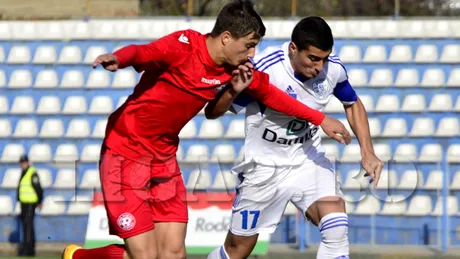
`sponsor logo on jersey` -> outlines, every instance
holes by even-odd
[[[283,145],[292,146],[290,145],[297,144],[302,144],[307,141],[311,139],[317,133],[318,129],[318,127],[314,127],[307,131],[306,132],[303,136],[291,139],[284,138],[282,137],[278,137],[278,135],[276,132],[266,128],[262,136],[263,139],[269,142],[276,143]]]
[[[306,121],[304,121],[295,119],[291,121],[290,121],[287,128],[286,133],[286,135],[290,136],[291,135],[295,135],[299,134],[303,131],[307,129],[309,127],[309,123]]]
[[[286,93],[293,97],[293,98],[297,99],[297,95],[293,88],[291,88],[293,87],[289,85],[286,90]]]
[[[318,99],[323,99],[326,95],[329,85],[327,79],[321,78],[323,79],[318,79],[312,82],[312,89]]]
[[[187,37],[183,34],[182,33],[178,40],[183,43],[190,44],[189,41],[188,37]]]
[[[204,83],[212,85],[220,85],[221,83],[221,81],[216,79],[211,79],[203,78],[202,77],[201,82]]]

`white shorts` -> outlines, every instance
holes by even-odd
[[[319,199],[329,196],[336,196],[343,197],[340,184],[337,178],[333,164],[326,158],[324,157],[312,163],[307,163],[295,166],[283,167],[270,166],[251,163],[244,164],[233,168],[233,172],[238,173],[239,183],[236,190],[236,196],[233,204],[230,231],[234,234],[240,236],[251,236],[260,233],[273,233],[278,225],[282,217],[289,200],[301,211],[304,216],[309,206]]]

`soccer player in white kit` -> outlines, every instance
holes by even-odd
[[[222,96],[214,106],[206,109],[207,118],[216,118],[229,109],[235,113],[246,107],[246,124],[245,153],[243,162],[232,169],[233,173],[238,174],[239,181],[232,210],[232,220],[225,244],[209,254],[207,259],[240,259],[249,257],[257,241],[258,234],[264,232],[273,233],[280,221],[286,206],[290,201],[310,220],[317,226],[321,233],[321,241],[316,258],[325,259],[349,258],[348,222],[343,195],[335,171],[333,163],[325,156],[318,127],[303,121],[272,110],[242,93],[235,99]],[[287,42],[280,46],[267,48],[254,57],[254,68],[269,74],[271,83],[308,106],[322,111],[332,98],[337,98],[343,103],[348,121],[360,144],[362,159],[361,164],[376,187],[384,164],[374,154],[370,135],[367,115],[364,106],[348,81],[347,71],[337,56],[331,54],[333,46],[333,36],[330,28],[321,17],[308,17],[301,20],[293,30],[291,41]]]

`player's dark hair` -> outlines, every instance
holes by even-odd
[[[237,39],[248,35],[254,32],[255,33],[254,38],[257,39],[261,39],[265,35],[266,29],[261,18],[257,12],[255,11],[253,3],[249,0],[237,0],[225,5],[219,13],[217,17],[215,25],[211,33],[211,37],[216,37],[222,33],[226,31],[230,32],[232,36]]]
[[[311,16],[302,19],[295,27],[292,33],[291,40],[297,47],[301,51],[307,49],[310,45],[320,49],[324,51],[332,50],[334,42],[332,33],[331,29],[324,19],[320,17],[315,16]]]

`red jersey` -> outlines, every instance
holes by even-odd
[[[215,98],[219,90],[230,82],[233,68],[227,68],[216,64],[211,57],[206,46],[206,35],[192,30],[185,30],[172,33],[146,45],[131,45],[121,49],[113,54],[119,59],[119,68],[132,66],[139,72],[144,72],[132,95],[128,97],[127,101],[113,113],[109,116],[104,144],[121,155],[135,161],[152,165],[175,163],[175,156],[179,142],[179,134],[181,130],[207,103]],[[275,87],[270,85],[268,75],[254,70],[252,83],[246,91],[257,100],[278,111],[307,120],[316,125],[321,123],[325,115],[317,111],[310,109]]]

